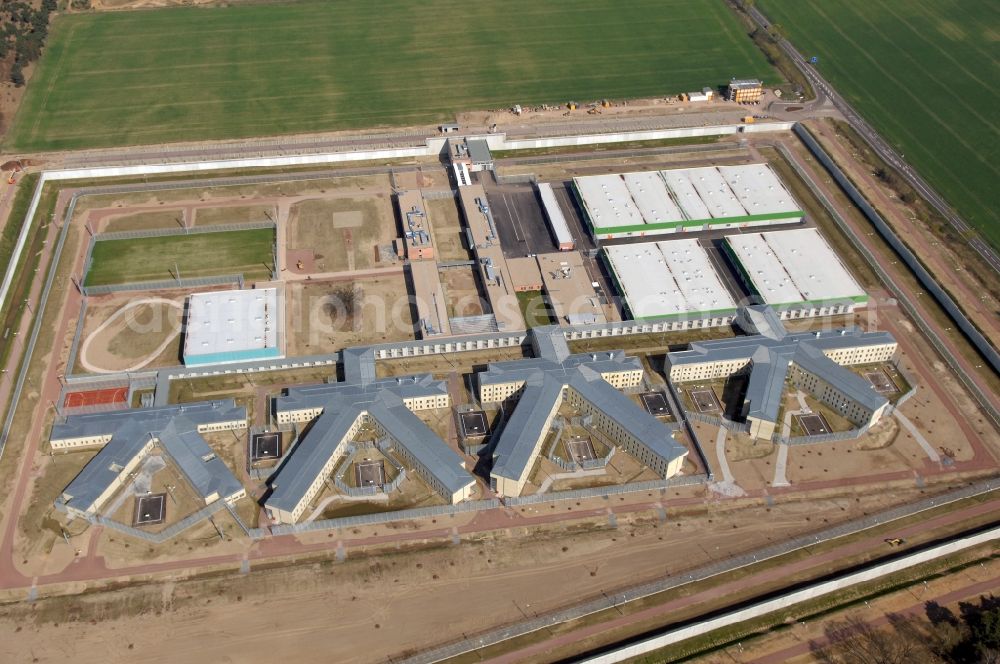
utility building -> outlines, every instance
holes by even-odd
[[[757,79],[734,79],[728,83],[726,99],[733,102],[740,103],[758,103],[763,95],[763,84],[761,80]]]

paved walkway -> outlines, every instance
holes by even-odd
[[[930,460],[936,463],[940,463],[941,459],[939,454],[918,429],[909,419],[898,410],[894,410],[894,415],[907,430],[909,431],[916,441],[925,452]]]
[[[774,477],[772,481],[772,487],[779,487],[790,486],[790,482],[787,480],[786,473],[789,450],[790,445],[784,444],[777,444],[778,452],[775,467]]]
[[[725,445],[728,432],[724,427],[720,427],[716,439],[715,451],[723,481],[710,484],[709,488],[713,491],[719,494],[730,497],[740,497],[746,495],[745,491],[736,482],[728,463],[726,456],[726,447]]]

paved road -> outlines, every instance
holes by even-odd
[[[781,39],[779,45],[806,77],[818,95],[824,94],[843,115],[849,123],[869,144],[880,158],[898,170],[912,187],[946,218],[959,233],[968,238],[967,242],[996,272],[1000,273],[1000,257],[956,211],[912,168],[908,165],[900,154],[880,136],[842,96],[837,93],[829,82],[785,39]],[[771,23],[758,9],[751,7],[748,12],[752,19],[764,29]]]

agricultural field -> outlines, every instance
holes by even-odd
[[[571,5],[518,0],[501,3],[461,3],[449,0],[367,2],[307,0],[303,2],[68,15],[55,18],[48,44],[5,145],[12,150],[51,150],[257,136],[427,122],[451,118],[456,111],[536,103],[663,95],[725,83],[732,75],[757,76],[773,83],[777,76],[721,0],[579,0]]]
[[[838,0],[818,4],[793,0],[762,0],[757,4],[774,23],[779,24],[805,57],[819,56],[818,68],[836,87],[970,223],[977,227],[995,246],[1000,246],[1000,211],[995,204],[995,183],[1000,176],[1000,118],[995,110],[1000,106],[1000,91],[995,83],[1000,79],[1000,9],[995,3],[946,0],[938,2],[898,3],[887,0]]]
[[[92,286],[140,281],[170,280],[176,277],[173,270],[179,269],[181,278],[201,277],[242,273],[247,280],[269,279],[273,265],[274,230],[270,229],[254,230],[102,241],[95,243],[92,253],[92,263],[85,280],[84,286]]]

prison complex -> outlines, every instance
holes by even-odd
[[[680,472],[687,449],[673,439],[677,427],[660,421],[645,411],[619,390],[640,385],[644,370],[638,358],[626,357],[623,351],[571,355],[561,332],[555,327],[533,329],[531,335],[537,358],[490,363],[486,371],[477,375],[479,398],[482,403],[510,402],[516,399],[517,403],[493,449],[493,465],[490,477],[491,487],[502,496],[520,496],[560,406],[565,402],[588,418],[591,427],[612,441],[662,477],[669,478]]]
[[[216,456],[202,436],[206,432],[245,429],[247,425],[247,411],[230,400],[203,402],[147,409],[139,409],[68,416],[65,421],[54,424],[49,441],[54,450],[104,445],[97,454],[62,492],[56,501],[57,506],[71,514],[85,517],[98,513],[115,492],[126,484],[141,462],[158,447],[171,459],[195,492],[208,504],[221,500],[231,503],[245,495],[245,489],[227,466]]]
[[[376,379],[374,354],[369,348],[345,349],[344,382],[290,388],[273,402],[278,423],[312,422],[305,436],[290,452],[291,456],[270,481],[271,493],[264,503],[270,519],[283,523],[295,523],[323,489],[329,476],[341,460],[347,457],[350,444],[364,427],[370,427],[378,438],[388,438],[393,450],[432,488],[448,502],[454,504],[470,497],[476,480],[465,470],[462,458],[455,452],[416,415],[414,411],[449,407],[450,399],[446,383],[434,379],[429,374],[383,379]]]
[[[757,225],[800,222],[804,213],[767,163],[746,165],[709,167],[577,177],[573,181],[573,189],[591,233],[597,241],[626,237],[639,237],[669,233],[727,228],[740,228]]]
[[[854,327],[835,330],[788,334],[775,311],[769,307],[756,305],[740,312],[740,326],[752,334],[747,336],[692,343],[688,350],[667,353],[664,370],[672,383],[725,379],[735,375],[748,374],[749,378],[740,416],[747,420],[752,437],[768,439],[774,434],[782,404],[786,381],[811,394],[836,412],[859,426],[868,426],[878,423],[889,403],[868,380],[843,367],[890,361],[897,350],[897,341],[888,332],[866,332]]]

